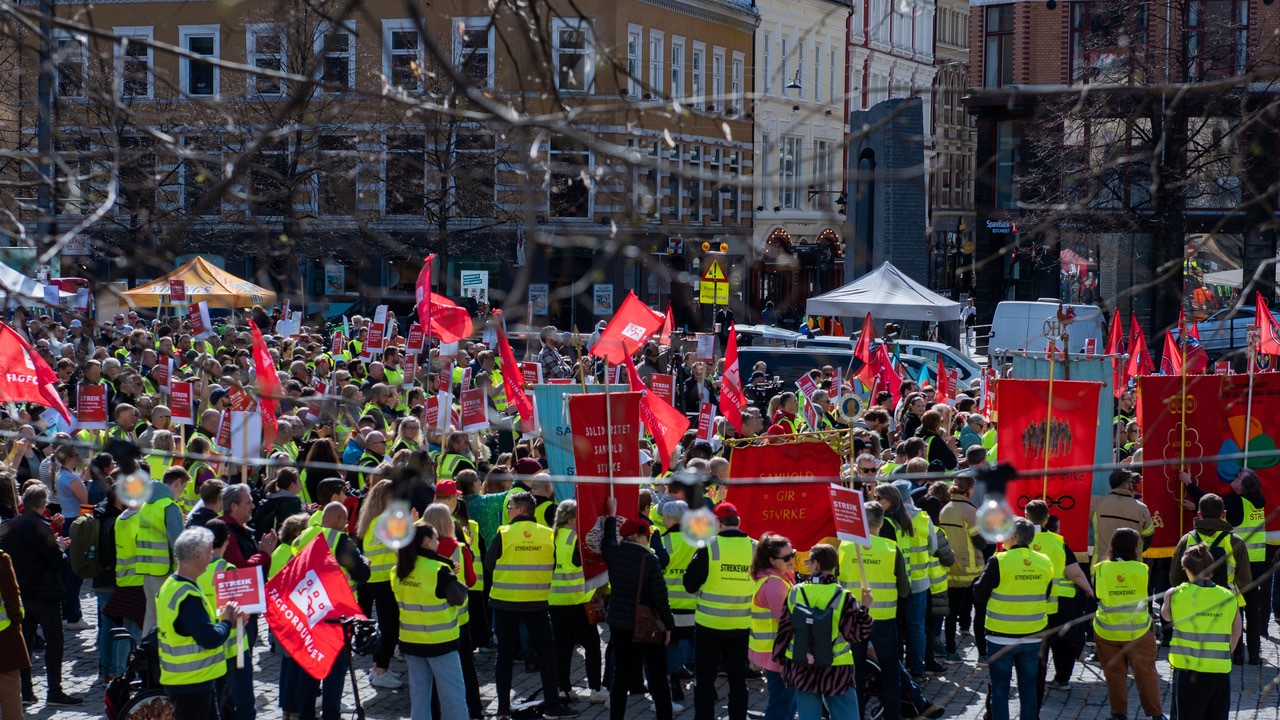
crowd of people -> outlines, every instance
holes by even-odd
[[[1016,673],[1021,720],[1036,719],[1047,691],[1069,688],[1074,667],[1089,647],[1103,667],[1112,718],[1128,718],[1127,675],[1133,674],[1144,713],[1164,718],[1156,664],[1161,644],[1174,671],[1172,707],[1179,718],[1226,718],[1232,664],[1260,663],[1259,639],[1269,618],[1271,557],[1261,529],[1264,504],[1257,476],[1245,468],[1225,495],[1202,492],[1189,474],[1180,475],[1199,518],[1170,558],[1143,560],[1154,523],[1138,496],[1139,475],[1123,468],[1110,474],[1111,493],[1094,501],[1092,550],[1067,546],[1045,502],[1030,501],[1003,544],[980,535],[976,503],[998,450],[992,420],[981,412],[976,388],[939,403],[932,386],[904,380],[900,395],[877,392],[855,418],[843,415],[834,400],[856,389],[833,368],[814,368],[809,396],[773,385],[767,367],[741,368],[748,401],[740,434],[722,422],[709,442],[687,433],[663,472],[656,444],[640,438],[641,477],[636,516],[619,516],[615,500],[589,510],[603,519],[588,537],[579,539],[577,500],[557,496],[542,439],[524,433],[505,393],[497,348],[464,339],[451,357],[437,346],[415,363],[393,324],[386,348],[372,358],[363,350],[370,320],[356,317],[336,353],[328,330],[280,336],[268,311],[253,308],[283,390],[276,434],[265,464],[217,453],[220,418],[256,384],[251,333],[233,321],[201,338],[184,318],[146,320],[129,311],[98,327],[17,311],[11,324],[58,375],[57,391],[74,408],[82,385],[105,385],[109,428],[67,432],[38,405],[13,406],[0,420],[8,451],[0,479],[0,716],[20,719],[24,706],[38,702],[31,657],[43,658],[45,704],[66,707],[84,702],[63,690],[64,633],[96,630],[98,683],[108,689],[126,674],[130,643],[112,636],[118,627],[157,652],[163,687],[183,720],[257,717],[253,654],[280,651],[267,625],[232,604],[216,608],[211,576],[222,569],[259,567],[270,579],[314,539],[325,542],[381,635],[366,665],[373,687],[404,692],[412,718],[485,718],[480,687],[492,679],[498,719],[512,718],[524,708],[511,691],[517,667],[540,676],[542,718],[572,717],[577,703],[607,704],[614,720],[626,717],[629,695],[647,694],[659,720],[667,720],[691,703],[695,720],[719,718],[717,677],[726,677],[729,720],[747,720],[749,683],[763,682],[766,720],[858,718],[874,690],[885,718],[943,716],[930,678],[965,660],[962,643],[971,642],[989,671],[988,711],[995,720],[1010,718],[1010,686]],[[834,428],[849,431],[843,482],[865,492],[870,545],[835,542],[800,548],[775,531],[749,538],[734,505],[730,464],[736,444]],[[674,375],[679,408],[690,414],[717,398],[724,368],[651,340],[636,353],[639,376]],[[349,668],[344,654],[321,681],[283,654],[277,711],[287,718],[339,718]],[[605,368],[554,328],[544,328],[535,353],[545,379],[603,380]],[[491,430],[442,432],[427,400],[464,387],[485,389]],[[415,520],[408,545],[392,550],[375,529],[394,498],[408,499]],[[159,366],[193,386],[192,426],[177,426]],[[1128,462],[1142,460],[1128,392],[1116,409],[1117,445]],[[129,473],[143,473],[151,483],[146,502],[134,508],[120,488]],[[704,509],[715,519],[715,535],[700,541],[685,531],[686,515]],[[608,568],[608,585],[597,587],[586,578],[588,552]],[[493,678],[480,677],[474,657],[495,652]],[[82,616],[82,597],[92,589],[97,617]]]

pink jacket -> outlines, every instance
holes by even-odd
[[[764,581],[757,591],[754,601],[756,605],[769,609],[776,621],[780,619],[782,613],[786,606],[786,602],[789,591],[794,582],[794,576],[789,577],[770,568],[762,577]],[[780,672],[781,668],[772,658],[772,652],[757,652],[753,650],[748,652],[750,660],[763,670],[775,672]]]

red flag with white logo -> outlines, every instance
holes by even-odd
[[[605,360],[610,365],[620,365],[628,358],[636,353],[646,340],[659,330],[664,322],[664,316],[650,309],[632,291],[625,299],[591,350],[591,354]]]
[[[72,423],[72,414],[56,390],[57,376],[49,366],[18,333],[7,324],[0,322],[0,401],[34,403],[57,410],[68,423]]]
[[[448,343],[457,342],[473,333],[473,322],[466,310],[447,298],[431,291],[431,265],[436,255],[430,254],[424,260],[424,264],[416,283],[415,296],[419,321],[426,333],[440,338],[441,342]]]
[[[721,385],[720,412],[740,435],[741,433],[742,418],[741,411],[747,404],[742,386],[736,335],[736,323],[730,323],[724,369]]]
[[[316,537],[275,576],[266,585],[267,611],[265,615],[269,627],[286,652],[313,678],[320,680],[327,676],[344,645],[343,628],[334,621],[343,617],[363,616],[342,570],[322,534]]]

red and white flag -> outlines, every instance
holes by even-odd
[[[669,469],[674,451],[690,425],[689,419],[665,400],[645,386],[636,369],[630,354],[623,357],[627,368],[631,391],[642,391],[640,406],[640,414],[642,422],[649,433],[654,438],[658,451],[660,463],[663,473]]]
[[[666,312],[663,324],[659,334],[659,344],[663,346],[670,346],[671,342],[671,337],[674,330],[674,319],[671,305],[669,302]]]
[[[731,323],[729,327],[724,369],[721,385],[720,406],[720,412],[739,434],[741,434],[742,418],[741,411],[747,404],[742,386],[736,335],[736,323]]]
[[[610,365],[619,365],[636,353],[641,346],[662,327],[665,317],[645,305],[634,293],[630,292],[604,330],[596,344],[591,348],[591,354],[604,360]]]
[[[271,451],[278,429],[276,412],[279,398],[284,397],[284,392],[271,357],[262,334],[254,321],[250,319],[248,322],[252,337],[252,351],[257,381],[257,391],[263,424],[264,436],[263,446],[267,454]]]
[[[334,621],[342,617],[363,616],[343,572],[322,534],[316,537],[266,584],[267,611],[265,615],[268,625],[286,651],[311,677],[320,680],[327,676],[344,647],[344,635],[342,627]]]
[[[1280,326],[1268,308],[1260,292],[1256,296],[1256,312],[1255,323],[1260,329],[1260,340],[1256,352],[1262,355],[1280,355]]]
[[[432,254],[426,257],[415,288],[415,295],[419,320],[426,333],[437,336],[443,343],[454,343],[473,334],[472,320],[466,310],[447,298],[431,291],[431,265],[436,255]]]
[[[56,390],[57,375],[23,338],[7,324],[0,322],[0,401],[33,403],[54,409],[70,424],[73,415]]]

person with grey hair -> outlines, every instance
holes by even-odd
[[[216,615],[206,602],[197,580],[207,569],[213,557],[213,533],[205,527],[196,527],[182,531],[172,546],[176,570],[161,586],[157,603],[157,620],[161,683],[174,707],[174,716],[189,720],[206,720],[216,715],[213,705],[215,681],[225,675],[227,667],[225,646],[234,621],[245,619],[235,602],[230,602]]]
[[[45,661],[48,692],[46,702],[50,706],[79,705],[84,700],[65,694],[62,687],[62,662],[64,654],[64,630],[61,613],[64,591],[63,577],[66,570],[66,561],[63,554],[70,543],[70,538],[56,537],[44,515],[48,501],[48,490],[43,484],[35,483],[28,486],[22,496],[22,512],[14,519],[0,527],[0,549],[10,556],[23,602],[22,633],[25,638],[33,638],[38,628],[45,641]],[[23,704],[36,701],[30,667],[20,670]]]
[[[976,602],[986,605],[986,634],[990,676],[990,708],[992,720],[1009,720],[1010,683],[1015,669],[1017,673],[1021,720],[1036,720],[1040,708],[1037,688],[1040,642],[1039,633],[1047,627],[1049,606],[1048,598],[1055,575],[1052,562],[1048,557],[1031,549],[1037,528],[1027,518],[1016,518],[1006,550],[990,557],[982,574],[972,586]]]

